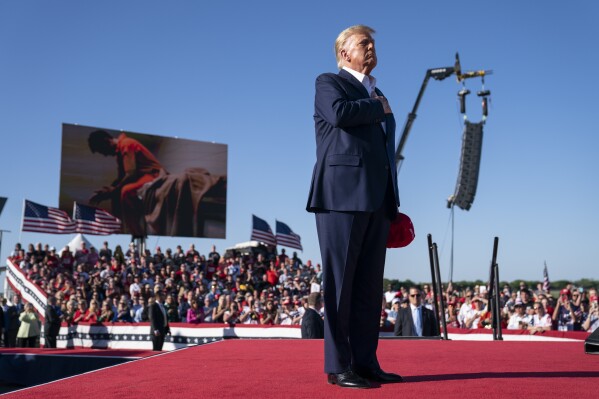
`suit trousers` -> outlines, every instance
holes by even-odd
[[[152,338],[153,350],[156,351],[162,351],[162,349],[164,342],[165,338],[165,334],[164,333],[160,333],[160,335],[156,336],[152,331]]]
[[[45,348],[56,348],[57,346],[57,336],[55,335],[44,335],[45,342],[44,347]]]
[[[323,266],[323,277],[325,320],[325,361],[324,372],[329,373],[341,373],[349,370],[380,369],[376,355],[379,334],[384,270],[386,251],[386,243],[391,221],[396,211],[394,193],[389,182],[385,199],[379,209],[373,212],[357,212],[321,211],[316,213],[316,221]]]

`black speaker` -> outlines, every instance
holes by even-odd
[[[7,198],[5,197],[0,197],[0,214],[1,214],[5,204],[7,200]]]
[[[474,200],[476,192],[480,167],[483,133],[483,126],[484,122],[474,123],[465,120],[464,130],[462,138],[462,146],[459,172],[455,190],[453,195],[448,199],[448,208],[454,204],[464,210],[469,210]]]
[[[585,353],[590,354],[599,354],[599,328],[597,328],[585,341],[584,347],[585,351]]]

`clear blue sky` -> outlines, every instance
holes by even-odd
[[[251,213],[267,220],[273,228],[276,217],[302,236],[304,260],[320,261],[314,218],[304,210],[315,156],[313,117],[314,79],[319,73],[337,70],[332,49],[335,36],[346,27],[360,22],[375,27],[379,64],[373,73],[392,106],[400,129],[411,109],[427,68],[453,65],[455,51],[459,51],[464,69],[494,69],[485,86],[493,92],[490,115],[486,125],[478,192],[470,212],[456,209],[454,280],[487,278],[494,235],[500,237],[498,261],[501,279],[541,279],[544,260],[548,265],[551,279],[597,278],[598,213],[598,161],[599,133],[597,127],[599,3],[590,0],[572,2],[472,1],[452,2],[256,1],[252,2],[154,1],[0,1],[0,130],[2,158],[0,195],[10,198],[0,219],[0,228],[13,232],[4,236],[1,258],[5,258],[19,239],[25,244],[39,241],[62,247],[72,237],[20,233],[23,198],[51,206],[58,204],[62,122],[229,144],[227,240],[149,237],[150,246],[195,245],[205,253],[213,242],[220,250],[250,238]],[[456,100],[460,87],[453,78],[440,82],[430,81],[404,152],[406,158],[398,179],[403,210],[414,220],[417,238],[410,247],[388,251],[385,276],[426,282],[430,277],[425,234],[431,233],[440,248],[443,281],[448,277],[450,237],[446,199],[453,192],[458,172],[462,128]],[[479,101],[473,95],[468,104],[470,120],[480,120]],[[111,245],[128,243],[129,236],[110,236]],[[480,90],[480,80],[466,82],[471,91]],[[104,239],[87,237],[98,246]]]

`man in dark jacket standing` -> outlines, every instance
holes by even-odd
[[[387,240],[391,221],[395,219],[399,202],[395,161],[395,122],[391,108],[371,73],[377,64],[373,28],[357,24],[341,32],[334,44],[339,74],[326,73],[319,76],[316,81],[315,107],[316,159],[307,206],[307,211],[315,213],[318,236],[323,265],[325,320],[325,371],[328,383],[350,388],[371,388],[369,380],[380,383],[403,382],[402,376],[382,370],[376,355],[379,333],[380,311]]]
[[[409,306],[406,308],[400,308],[396,319],[394,333],[397,336],[439,336],[439,327],[434,312],[422,305],[422,294],[417,287],[410,287],[409,292]]]
[[[61,320],[58,312],[56,308],[56,298],[53,296],[49,296],[47,299],[47,305],[45,310],[44,333],[45,344],[44,345],[45,348],[57,348],[57,336],[59,332],[61,324]]]
[[[319,312],[322,304],[321,301],[321,294],[318,292],[312,292],[308,298],[308,308],[303,315],[301,323],[301,335],[303,339],[324,339],[324,322]]]
[[[150,333],[152,337],[153,351],[161,351],[164,343],[165,337],[170,331],[166,310],[164,307],[164,302],[165,296],[163,292],[160,291],[156,293],[154,303],[150,305],[148,314],[151,327]]]
[[[7,299],[3,297],[2,302],[2,306],[4,314],[4,347],[16,347],[16,338],[20,323],[19,320],[19,314],[16,305],[8,305]]]

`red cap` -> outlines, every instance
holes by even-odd
[[[570,290],[566,288],[565,288],[560,291],[560,295],[565,295],[570,296],[571,294]]]
[[[402,213],[398,213],[395,219],[391,223],[388,237],[386,246],[389,248],[397,248],[404,247],[408,245],[414,240],[415,236],[414,227],[412,222],[410,218],[406,215]]]

